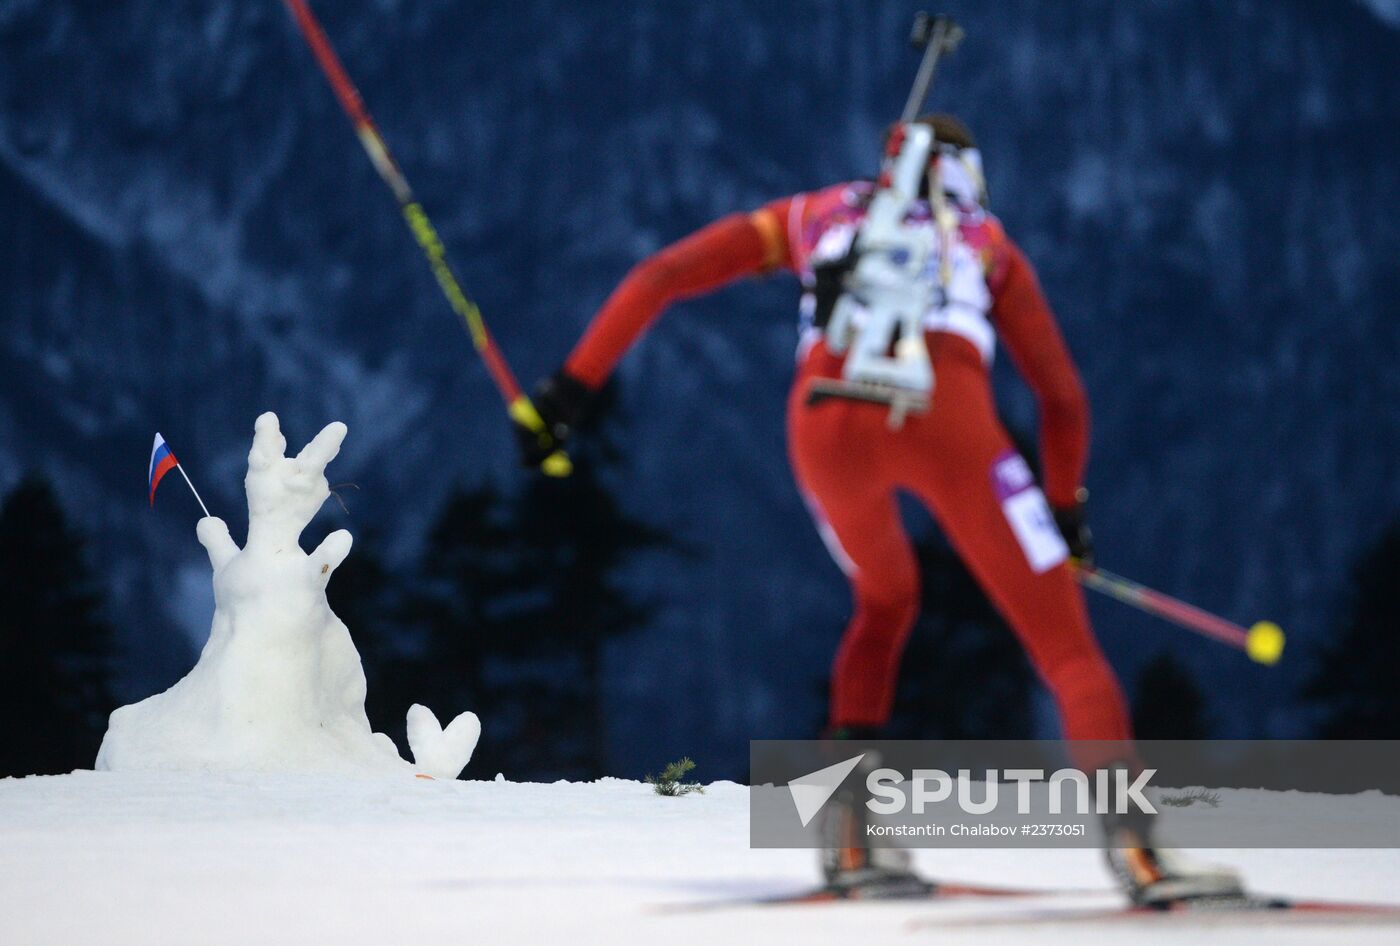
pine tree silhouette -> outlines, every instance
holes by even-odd
[[[526,623],[520,607],[530,605],[534,582],[509,498],[489,483],[470,491],[458,490],[449,497],[429,537],[418,573],[399,615],[409,634],[402,654],[385,662],[382,673],[385,703],[419,701],[445,716],[470,709],[483,719],[483,735],[472,764],[477,771],[503,771],[508,768],[503,734],[511,730],[510,710],[511,688],[490,675],[488,664],[498,655],[520,656],[519,642]]]
[[[350,555],[336,571],[327,587],[327,599],[333,612],[346,624],[362,662],[367,681],[366,712],[374,731],[390,735],[403,753],[407,751],[405,714],[412,702],[425,700],[399,672],[410,642],[405,640],[401,615],[405,590],[403,578],[386,565],[378,551],[375,533],[357,536]],[[451,708],[434,706],[434,710],[443,711]]]
[[[1400,666],[1400,540],[1400,520],[1388,527],[1379,540],[1355,560],[1341,618],[1316,672],[1302,692],[1305,699],[1321,705],[1328,712],[1318,731],[1321,737],[1335,739],[1400,739],[1400,688],[1396,684],[1396,668]]]
[[[659,530],[629,516],[599,478],[600,468],[614,448],[608,440],[598,436],[578,450],[576,473],[565,480],[532,479],[521,500],[518,520],[539,587],[542,606],[535,610],[518,643],[537,653],[548,653],[564,659],[569,667],[553,680],[553,705],[575,723],[565,729],[577,732],[570,751],[576,768],[597,776],[606,773],[607,757],[603,670],[604,649],[608,641],[644,626],[655,615],[655,604],[638,600],[618,583],[618,570],[640,551],[678,546]]]
[[[81,538],[70,526],[47,482],[32,475],[11,491],[0,508],[0,674],[0,748],[0,776],[61,773],[92,766],[115,701],[110,692],[113,634],[100,615],[102,599],[83,557]]]
[[[648,549],[681,549],[669,536],[628,515],[601,478],[604,471],[624,460],[616,444],[617,418],[612,422],[580,438],[573,446],[575,473],[562,481],[531,475],[514,494],[491,483],[452,494],[433,528],[417,575],[398,613],[409,642],[400,655],[382,661],[374,673],[382,691],[375,703],[390,705],[411,697],[444,714],[470,709],[482,716],[483,734],[471,767],[476,773],[502,771],[514,778],[589,778],[607,774],[607,754],[602,671],[605,645],[611,640],[645,626],[656,607],[628,592],[620,582],[620,570],[635,554]],[[383,730],[397,737],[403,723],[388,722]]]
[[[1201,740],[1210,738],[1212,726],[1204,693],[1179,661],[1164,651],[1144,666],[1137,679],[1136,696],[1131,706],[1135,738],[1145,740]]]

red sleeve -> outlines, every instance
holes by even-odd
[[[1089,408],[1081,380],[1031,265],[1020,250],[1008,239],[1002,240],[1000,261],[991,286],[994,298],[992,316],[1013,361],[1037,398],[1040,417],[1040,446],[1046,495],[1053,507],[1073,506],[1086,469],[1089,435]]]
[[[786,260],[786,241],[779,247],[773,240],[783,238],[781,228],[774,232],[766,208],[753,214],[732,214],[663,249],[635,266],[608,298],[565,363],[565,372],[591,388],[601,387],[625,352],[662,312],[674,302],[710,291],[741,277],[760,273]]]

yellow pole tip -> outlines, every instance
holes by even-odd
[[[565,478],[571,475],[573,467],[570,458],[561,450],[548,456],[541,464],[541,470],[548,476],[558,478]]]
[[[1275,664],[1280,660],[1285,644],[1285,637],[1283,631],[1276,623],[1268,621],[1260,621],[1251,626],[1247,634],[1245,651],[1250,659],[1260,664],[1269,665]]]

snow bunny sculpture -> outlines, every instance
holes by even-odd
[[[237,770],[300,772],[402,772],[409,768],[387,736],[372,732],[364,710],[366,679],[348,630],[328,606],[324,589],[351,549],[352,538],[344,529],[330,534],[309,556],[299,545],[300,534],[330,495],[324,469],[337,454],[348,429],[340,422],[329,424],[294,458],[285,457],[286,443],[274,413],[258,417],[245,482],[249,511],[248,541],[240,550],[222,519],[211,517],[199,521],[196,533],[214,568],[215,613],[209,639],[194,669],[168,691],[114,711],[97,760],[98,769]],[[418,772],[454,779],[470,759],[481,730],[475,713],[460,714],[444,732],[429,709],[415,704],[408,713],[408,733]]]

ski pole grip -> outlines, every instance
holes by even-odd
[[[540,438],[540,446],[547,447],[552,442],[544,420],[530,398],[522,393],[517,395],[508,405],[508,413],[515,422],[532,436]],[[573,468],[572,462],[566,451],[560,447],[555,449],[542,460],[539,467],[544,474],[553,478],[566,478],[571,475]]]

